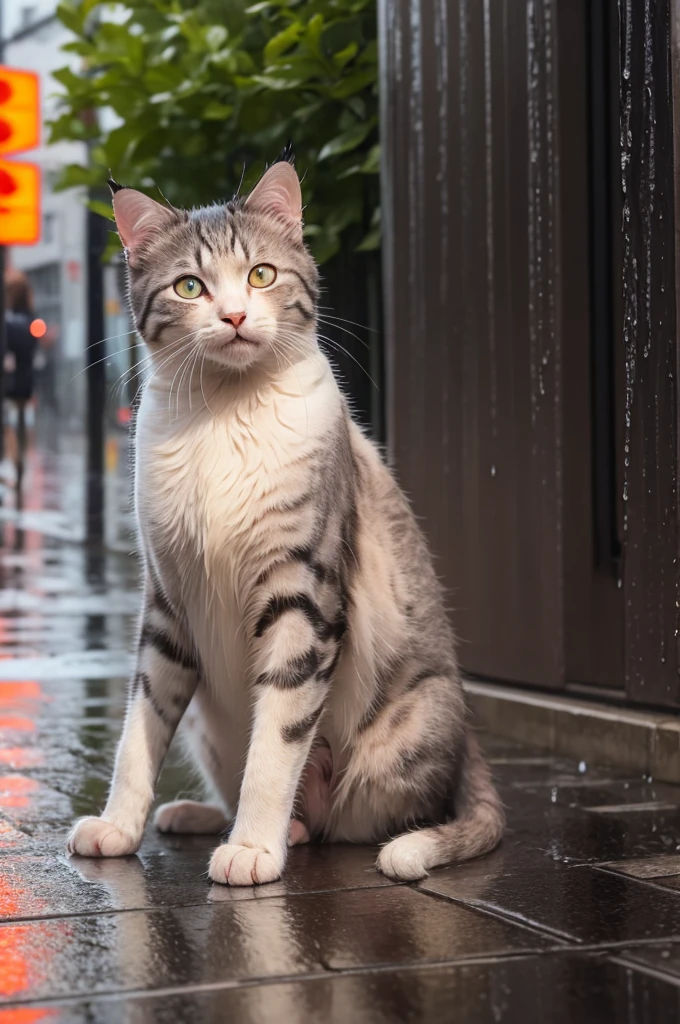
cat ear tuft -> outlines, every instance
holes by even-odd
[[[168,229],[178,221],[178,214],[174,209],[162,205],[134,189],[109,181],[113,194],[113,211],[120,238],[129,255],[130,261],[133,265],[141,247],[160,232]]]
[[[295,155],[293,151],[293,145],[291,140],[288,140],[283,148],[281,153],[275,162],[275,163],[286,162],[294,166],[295,164]]]
[[[289,161],[281,159],[273,164],[265,173],[246,200],[246,209],[269,215],[291,229],[301,237],[302,233],[302,201],[300,185],[296,171]]]

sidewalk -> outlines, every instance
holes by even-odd
[[[376,850],[358,847],[298,847],[292,851],[284,881],[260,888],[234,890],[209,884],[205,870],[215,838],[162,837],[149,829],[138,857],[114,861],[68,860],[63,841],[72,818],[102,808],[125,698],[125,678],[136,611],[136,564],[123,545],[99,559],[63,526],[73,520],[74,483],[65,488],[58,477],[59,463],[33,458],[26,485],[33,498],[19,517],[8,507],[1,509],[0,616],[0,1008],[0,1023],[233,1021],[239,1024],[379,1024],[396,1021],[496,1024],[503,1022],[670,1024],[680,1017],[680,788],[640,778],[621,779],[603,767],[562,761],[488,735],[482,736],[508,809],[509,833],[501,848],[486,859],[437,871],[417,886],[394,885],[372,869]],[[163,799],[192,791],[187,771],[175,757],[160,780]]]

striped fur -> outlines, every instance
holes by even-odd
[[[229,841],[218,847],[209,866],[212,880],[236,885],[280,878],[289,840],[385,841],[377,867],[395,879],[418,879],[436,865],[492,850],[501,837],[504,814],[466,719],[453,638],[426,543],[406,500],[376,449],[354,424],[315,336],[318,273],[302,241],[300,188],[290,163],[274,164],[248,199],[189,213],[172,211],[128,190],[115,192],[114,208],[129,260],[131,309],[151,352],[151,375],[144,392],[137,423],[136,504],[146,574],[137,664],[109,800],[101,818],[82,819],[71,834],[69,847],[80,854],[122,855],[138,848],[163,757],[180,722],[215,799],[209,806],[183,801],[160,809],[156,824],[165,831],[219,831],[234,812]],[[277,269],[276,280],[264,289],[248,284],[250,270],[262,263]],[[185,274],[201,280],[207,291],[185,300],[172,287]]]

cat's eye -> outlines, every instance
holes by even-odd
[[[174,285],[174,290],[177,295],[185,299],[193,299],[198,297],[205,292],[205,287],[202,281],[196,277],[192,276],[184,276],[177,280]]]
[[[258,288],[264,288],[273,284],[277,276],[277,271],[272,265],[266,264],[262,264],[253,268],[250,272],[248,279],[248,283],[252,286]]]

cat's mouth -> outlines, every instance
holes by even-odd
[[[234,336],[228,344],[232,344],[236,342],[240,342],[245,344],[254,345],[258,344],[254,340],[246,337],[238,332],[236,332]]]

